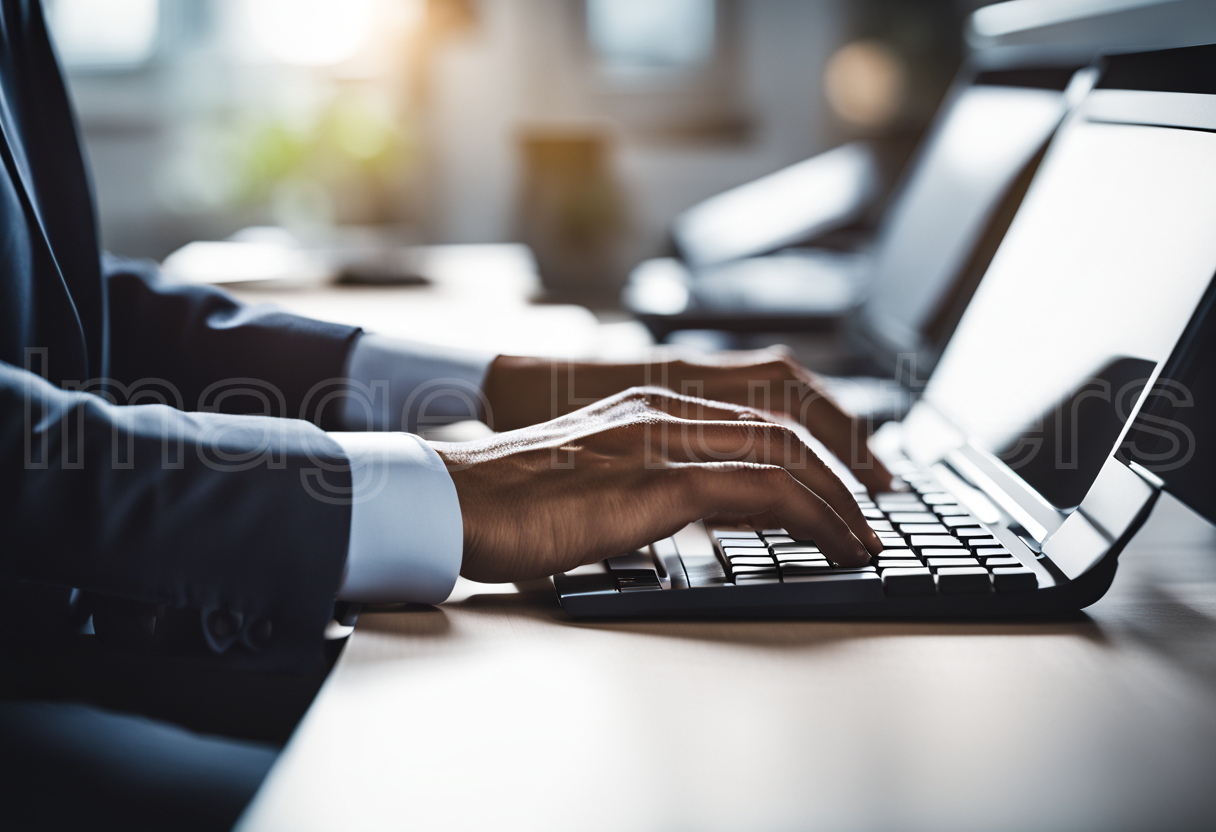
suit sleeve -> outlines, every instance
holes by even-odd
[[[202,636],[213,650],[256,658],[258,666],[296,667],[317,654],[342,575],[350,529],[350,467],[341,447],[322,430],[302,420],[187,412],[159,404],[112,406],[102,395],[62,390],[27,371],[0,362],[0,519],[6,544],[0,548],[0,572],[5,578],[74,588],[114,598],[181,611],[202,624]]]
[[[160,279],[157,266],[151,262],[121,259],[106,255],[103,265],[108,297],[109,374],[117,386],[157,383],[173,389],[180,409],[304,419],[329,430],[342,428],[342,401],[345,396],[344,366],[360,330],[291,314],[270,306],[249,306],[212,287],[170,285]]]

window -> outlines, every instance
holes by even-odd
[[[49,0],[47,4],[48,25],[61,61],[68,67],[104,68],[130,68],[145,63],[156,51],[160,19],[159,0]]]
[[[715,0],[586,0],[587,37],[602,68],[609,72],[645,72],[696,69],[706,66],[713,60],[716,42]]]

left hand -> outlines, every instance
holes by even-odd
[[[868,448],[869,426],[844,410],[826,394],[818,377],[781,348],[763,350],[723,353],[696,361],[678,359],[641,364],[605,364],[555,361],[548,359],[500,356],[492,363],[484,385],[487,424],[497,431],[513,430],[547,421],[632,387],[661,386],[683,394],[779,414],[801,423],[850,469],[871,492],[890,491],[892,476]]]

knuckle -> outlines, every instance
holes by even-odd
[[[784,444],[793,447],[800,442],[796,434],[791,428],[778,423],[766,421],[756,426],[761,432],[766,442],[770,445]]]
[[[643,385],[629,388],[621,394],[625,400],[650,408],[671,401],[674,397],[672,391],[662,387],[651,385]]]
[[[735,410],[737,420],[742,422],[763,423],[769,423],[771,420],[757,409],[749,407],[737,407]]]
[[[643,412],[634,412],[623,416],[606,428],[605,432],[615,436],[624,438],[631,441],[645,437],[656,421]]]
[[[788,483],[790,479],[788,472],[780,466],[765,464],[754,464],[747,467],[754,478],[759,480],[767,487],[780,487]]]

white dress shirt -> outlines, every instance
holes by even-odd
[[[330,434],[342,447],[350,462],[352,479],[352,513],[347,562],[338,597],[343,600],[369,603],[408,602],[438,604],[448,597],[459,574],[463,550],[462,516],[455,487],[439,455],[420,436],[405,432],[481,416],[482,388],[493,355],[444,348],[366,333],[353,345],[345,371],[352,393],[343,401],[342,422],[347,431]]]

